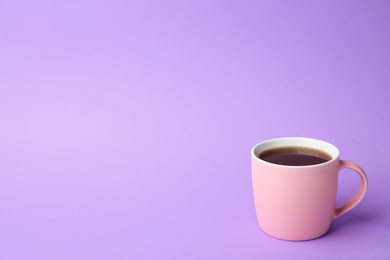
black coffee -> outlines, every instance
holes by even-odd
[[[328,154],[323,151],[312,148],[302,147],[288,146],[290,147],[285,147],[273,148],[262,152],[257,156],[261,159],[268,162],[281,165],[294,166],[298,166],[313,165],[323,163],[328,161],[333,158]]]

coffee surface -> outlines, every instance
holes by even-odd
[[[319,164],[326,162],[332,159],[330,155],[323,151],[313,148],[289,146],[290,147],[281,147],[269,149],[262,152],[258,155],[259,158],[265,161],[272,163],[281,165],[294,166],[303,166]]]

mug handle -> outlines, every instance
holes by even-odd
[[[333,217],[334,219],[344,214],[349,211],[353,208],[359,203],[361,202],[367,191],[368,185],[368,180],[366,175],[364,171],[360,166],[353,162],[344,160],[340,160],[339,163],[339,171],[344,168],[348,168],[353,170],[355,171],[360,175],[361,179],[361,183],[360,187],[358,191],[350,200],[340,207],[336,208],[334,212],[334,216]]]

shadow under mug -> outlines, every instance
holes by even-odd
[[[313,239],[322,236],[329,230],[332,220],[342,215],[352,209],[362,200],[366,193],[368,185],[368,181],[365,173],[361,167],[352,162],[339,159],[339,150],[332,144],[316,139],[297,137],[286,137],[264,141],[254,146],[251,151],[252,169],[252,183],[257,219],[262,230],[269,235],[279,239],[296,241]],[[292,146],[311,148],[323,151],[331,156],[331,160],[319,164],[300,166],[290,166],[271,163],[258,158],[259,154],[269,149]],[[361,178],[361,184],[357,193],[341,207],[336,208],[336,202],[339,171],[344,168],[348,168],[357,172]]]

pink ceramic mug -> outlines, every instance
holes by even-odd
[[[324,235],[330,227],[332,220],[351,210],[362,200],[366,193],[368,184],[367,178],[362,168],[355,163],[339,159],[339,151],[335,146],[329,143],[315,139],[294,137],[289,137],[269,140],[258,144],[254,146],[251,153],[252,161],[252,179],[255,207],[259,225],[264,232],[273,237],[286,240],[310,240]],[[300,166],[290,166],[272,163],[259,158],[259,154],[267,150],[280,147],[290,147],[292,146],[305,147],[320,150],[331,156],[330,160],[319,164]],[[338,184],[338,173],[343,168],[349,168],[354,170],[361,176],[361,185],[356,195],[341,207],[336,208],[336,200]]]

